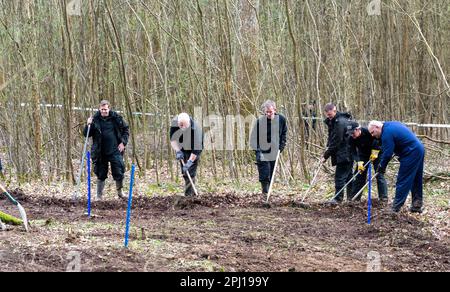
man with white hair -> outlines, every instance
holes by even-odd
[[[172,122],[170,133],[171,146],[176,152],[176,159],[180,162],[184,180],[185,180],[185,196],[195,196],[194,190],[194,186],[191,185],[188,174],[189,173],[195,185],[195,181],[198,165],[200,160],[200,156],[203,150],[203,131],[195,121],[186,113],[182,113],[175,118]]]
[[[424,167],[425,149],[422,143],[410,129],[405,125],[399,122],[387,122],[383,123],[378,121],[372,121],[369,125],[369,133],[377,139],[381,139],[382,145],[382,152],[380,164],[377,172],[384,175],[388,164],[394,154],[399,157],[400,163],[400,168],[397,179],[395,200],[392,208],[393,212],[398,213],[406,202],[409,192],[412,192],[412,204],[410,211],[414,213],[421,213],[423,206],[423,175]]]
[[[262,106],[262,110],[265,115],[258,119],[251,133],[251,146],[256,155],[256,163],[258,167],[259,179],[262,189],[262,194],[265,199],[269,191],[271,181],[274,173],[276,160],[278,153],[278,151],[283,152],[286,146],[287,140],[287,134],[288,130],[286,118],[284,116],[277,113],[276,103],[268,99]]]

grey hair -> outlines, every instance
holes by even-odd
[[[182,122],[186,122],[186,123],[190,124],[190,116],[186,113],[183,113],[179,114],[177,119],[178,123]]]
[[[268,100],[264,102],[261,108],[263,111],[272,107],[276,110],[277,109],[276,104],[275,102],[271,100]]]
[[[370,128],[374,127],[378,128],[382,128],[383,127],[383,123],[379,121],[371,121],[369,124],[368,128],[370,129]]]

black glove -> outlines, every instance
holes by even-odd
[[[176,158],[179,162],[180,161],[184,159],[184,153],[182,151],[178,151],[177,153],[176,151]]]
[[[326,162],[330,157],[331,156],[328,150],[324,153],[323,158]]]
[[[192,166],[193,166],[194,162],[191,160],[189,160],[183,167],[183,172],[186,173],[187,173]]]

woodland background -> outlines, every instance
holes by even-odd
[[[322,108],[328,101],[336,102],[341,111],[350,111],[357,120],[395,120],[425,124],[449,124],[450,89],[448,81],[450,54],[450,3],[446,1],[381,1],[381,15],[369,15],[367,8],[370,1],[356,0],[297,1],[287,0],[79,0],[0,0],[0,125],[1,159],[18,180],[38,179],[75,181],[84,140],[80,131],[91,113],[78,108],[96,108],[101,99],[111,100],[114,110],[120,110],[131,125],[131,138],[127,156],[128,163],[137,163],[140,172],[153,168],[158,182],[163,171],[175,177],[177,169],[167,135],[171,117],[183,111],[193,114],[195,107],[201,107],[203,116],[258,115],[262,101],[273,98],[290,123],[289,146],[284,158],[284,167],[290,178],[309,178],[313,160],[321,155],[326,141],[326,131],[321,121],[317,120],[315,130],[307,133],[305,123],[312,116],[322,119]],[[216,179],[222,173],[234,180],[249,175],[249,165],[253,158],[251,151],[228,151],[215,150],[205,152],[204,163]],[[448,145],[450,130],[446,128],[415,128],[418,134],[440,142],[436,147]]]

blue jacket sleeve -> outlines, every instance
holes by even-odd
[[[395,146],[394,139],[394,138],[391,133],[387,131],[383,133],[382,140],[382,154],[379,169],[384,170],[386,169],[388,164],[391,160],[394,153]]]

